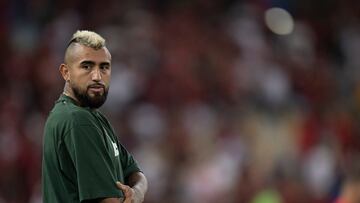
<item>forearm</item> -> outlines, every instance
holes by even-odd
[[[148,187],[148,183],[146,178],[144,174],[140,172],[134,172],[136,173],[132,173],[128,178],[128,183],[127,183],[134,191],[136,196],[138,196],[143,202],[145,194],[147,191]]]

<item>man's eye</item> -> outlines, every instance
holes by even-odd
[[[100,69],[103,70],[108,70],[110,67],[106,65],[102,66],[100,66]]]
[[[91,65],[82,65],[82,68],[87,70],[88,69],[92,68],[89,66]]]

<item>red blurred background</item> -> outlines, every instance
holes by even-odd
[[[0,101],[0,203],[42,203],[40,191],[42,130],[49,111],[62,91],[63,82],[58,71],[67,41],[77,29],[87,29],[96,31],[105,37],[113,59],[111,87],[107,102],[101,109],[114,126],[121,140],[138,160],[149,180],[149,191],[146,197],[146,203],[219,203],[327,203],[336,198],[343,180],[344,164],[350,155],[357,153],[360,143],[360,68],[360,25],[359,2],[354,0],[260,0],[226,1],[188,0],[108,0],[96,1],[74,0],[55,1],[47,0],[1,0],[0,5],[0,74],[2,79]],[[265,25],[265,12],[272,7],[284,8],[294,18],[294,29],[286,35],[275,34]]]

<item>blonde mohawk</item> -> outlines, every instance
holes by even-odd
[[[72,38],[68,44],[68,46],[72,43],[79,43],[85,46],[87,46],[97,50],[98,49],[100,49],[105,46],[105,39],[98,34],[94,32],[86,30],[78,30],[78,31],[74,33]]]

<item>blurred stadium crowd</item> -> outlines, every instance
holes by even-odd
[[[0,203],[42,203],[40,189],[42,133],[45,120],[55,101],[62,92],[63,82],[58,71],[67,41],[76,29],[88,29],[96,31],[105,37],[113,58],[111,87],[107,102],[101,109],[111,122],[118,133],[121,141],[136,157],[148,178],[150,186],[145,203],[331,203],[337,195],[343,179],[344,162],[360,149],[360,49],[360,21],[359,2],[355,0],[245,0],[241,1],[229,0],[220,1],[196,0],[121,0],[108,0],[96,1],[74,0],[53,1],[49,0],[1,0],[0,5],[0,74],[2,78],[0,101]],[[271,7],[281,7],[289,11],[295,19],[295,29],[289,35],[275,35],[264,25],[264,11]]]

